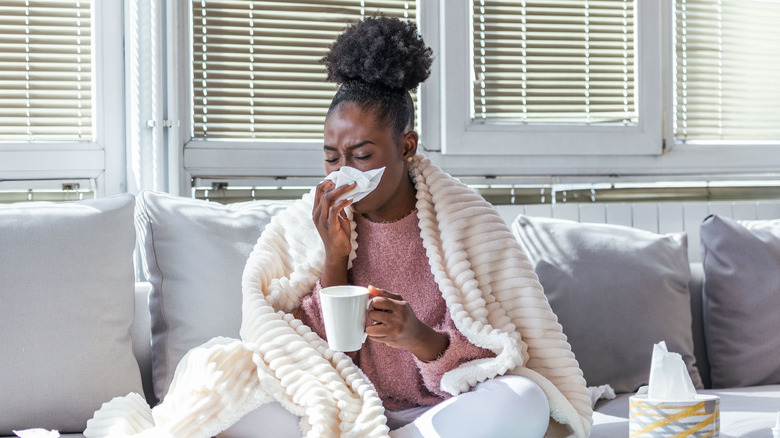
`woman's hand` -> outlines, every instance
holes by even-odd
[[[351,231],[350,224],[344,213],[344,209],[352,203],[351,199],[336,201],[339,197],[354,188],[354,183],[335,188],[335,182],[327,180],[317,186],[312,214],[312,218],[325,247],[325,264],[321,278],[321,283],[323,287],[346,284],[347,278],[347,265],[348,257],[351,251]]]
[[[449,344],[449,339],[444,335],[435,331],[418,319],[409,305],[398,295],[374,287],[369,285],[369,292],[373,299],[370,311],[367,316],[375,323],[366,328],[367,335],[375,341],[381,342],[394,348],[402,348],[410,350],[418,359],[426,362],[434,360],[445,351]]]

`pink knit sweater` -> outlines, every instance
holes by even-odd
[[[349,355],[376,387],[379,396],[387,409],[396,410],[436,404],[451,396],[440,389],[440,381],[443,374],[470,360],[495,356],[491,351],[474,346],[456,329],[431,271],[420,234],[416,210],[402,219],[392,223],[374,223],[355,213],[358,246],[352,268],[348,273],[350,284],[365,286],[371,285],[401,295],[421,321],[449,338],[449,346],[439,358],[427,363],[419,360],[406,349],[395,349],[384,344],[368,339],[360,350]],[[320,307],[319,286],[302,300],[302,321],[322,337],[326,338]]]

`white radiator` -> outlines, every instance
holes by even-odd
[[[699,224],[711,213],[739,220],[780,219],[780,200],[765,201],[709,202],[630,203],[560,203],[553,205],[497,205],[497,209],[508,225],[521,213],[529,216],[550,217],[590,223],[605,223],[633,227],[657,233],[665,233],[685,231],[688,235],[689,258],[691,262],[700,262]]]

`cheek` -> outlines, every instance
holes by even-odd
[[[376,191],[387,195],[391,195],[396,192],[402,180],[405,176],[403,166],[387,166],[382,176],[382,178]]]
[[[339,167],[338,165],[326,163],[324,167],[326,176],[335,171],[339,169]]]

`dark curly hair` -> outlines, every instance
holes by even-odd
[[[322,60],[328,71],[327,80],[341,84],[329,107],[328,116],[343,103],[355,103],[362,111],[373,111],[379,124],[390,124],[398,137],[414,126],[414,105],[410,92],[429,77],[432,60],[432,50],[426,46],[414,23],[380,15],[375,17],[368,17],[347,27],[331,46],[329,51]]]

